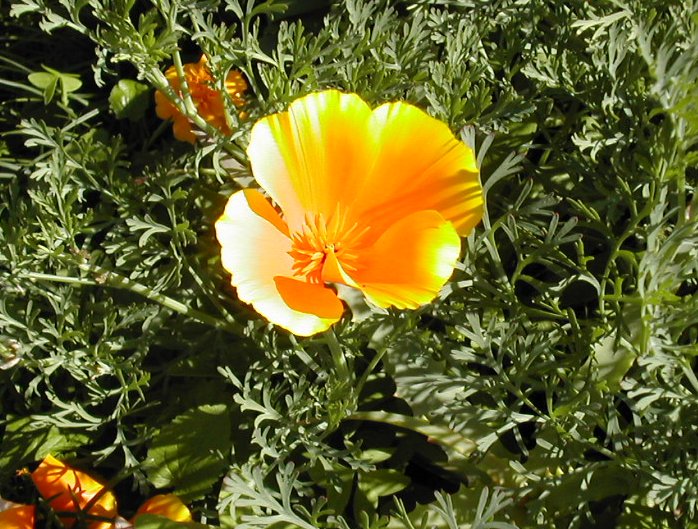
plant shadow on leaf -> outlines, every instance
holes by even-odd
[[[175,417],[170,424],[163,426],[155,436],[149,448],[146,469],[149,480],[157,488],[171,490],[186,502],[202,497],[222,475],[227,465],[231,443],[231,418],[227,407],[222,404],[217,405],[202,405]]]

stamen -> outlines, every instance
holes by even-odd
[[[321,214],[306,214],[305,222],[300,231],[292,235],[292,249],[289,253],[295,262],[292,266],[293,272],[297,277],[301,277],[312,283],[321,283],[323,267],[328,254],[333,253],[345,271],[354,272],[358,269],[358,253],[356,250],[361,244],[363,238],[369,230],[368,226],[360,229],[357,223],[346,228],[347,214],[338,205],[331,217],[327,219]]]

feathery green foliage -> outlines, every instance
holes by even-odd
[[[52,452],[110,478],[127,512],[155,489],[174,489],[191,502],[200,523],[213,527],[397,528],[698,527],[698,374],[698,236],[695,191],[698,157],[698,3],[649,0],[548,2],[544,0],[297,1],[179,0],[12,0],[0,8],[4,31],[0,39],[0,408],[0,496],[29,502],[32,488],[14,472]],[[467,241],[459,268],[436,302],[413,312],[356,310],[325,335],[300,340],[271,326],[236,299],[220,260],[212,226],[231,192],[250,182],[245,150],[251,124],[306,93],[329,87],[356,92],[372,104],[405,99],[447,123],[477,152],[486,196],[486,216]],[[202,51],[219,81],[230,68],[241,69],[249,83],[244,120],[227,100],[232,135],[225,137],[196,114],[190,100],[176,98],[162,72],[171,64],[195,63]],[[195,147],[178,143],[152,110],[152,88],[166,92],[206,135]],[[135,527],[172,527],[150,517]]]

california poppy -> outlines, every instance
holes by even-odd
[[[254,177],[273,202],[254,188],[233,193],[215,227],[222,250],[222,262],[241,301],[251,304],[262,316],[298,335],[310,335],[325,330],[342,316],[344,307],[329,283],[341,283],[361,290],[368,301],[380,307],[415,308],[432,300],[451,275],[460,253],[460,237],[468,234],[481,218],[482,194],[474,151],[454,137],[447,125],[405,102],[386,103],[373,110],[357,95],[328,90],[302,97],[291,104],[288,111],[267,116],[253,126],[247,151]]]
[[[8,502],[0,498],[0,527],[3,529],[34,529],[35,517],[35,507],[32,505],[24,505]]]
[[[145,501],[138,509],[133,519],[135,521],[138,516],[144,514],[155,514],[176,522],[192,522],[192,516],[189,510],[179,497],[173,494],[159,494]]]
[[[215,85],[215,81],[207,64],[207,57],[203,54],[198,63],[188,63],[183,65],[184,74],[190,94],[199,115],[207,122],[227,135],[230,131],[225,118],[225,108],[223,96]],[[192,130],[192,124],[162,92],[155,91],[156,113],[161,119],[171,119],[173,123],[173,133],[178,140],[194,143],[196,138]],[[241,107],[244,103],[243,95],[247,88],[247,84],[241,73],[236,70],[232,70],[228,73],[225,83],[226,90],[237,107]],[[171,66],[164,74],[175,92],[181,95],[181,84],[175,67]]]
[[[73,513],[86,511],[89,516],[111,519],[115,518],[117,510],[115,496],[104,485],[87,474],[72,468],[50,455],[48,455],[31,475],[34,482],[41,495],[48,501],[51,507],[59,516],[65,527],[69,529],[75,525],[77,517]],[[113,522],[96,520],[88,523],[88,529],[109,529],[113,527]]]

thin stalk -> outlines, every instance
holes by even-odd
[[[221,136],[221,131],[211,125],[199,115],[191,96],[184,72],[184,68],[179,53],[175,52],[173,56],[173,62],[179,78],[181,90],[181,95],[175,92],[164,74],[159,70],[154,70],[150,72],[149,81],[156,89],[162,93],[176,106],[178,111],[180,112],[193,122],[196,127],[203,131],[212,138],[216,138]],[[221,146],[231,157],[243,164],[247,162],[243,151],[237,145],[232,142],[225,142]]]
[[[328,330],[325,335],[325,343],[328,345],[335,368],[340,379],[344,381],[350,381],[350,371],[344,353],[337,337],[333,330]]]
[[[229,321],[224,322],[205,313],[190,307],[174,299],[155,291],[148,287],[100,266],[90,263],[81,263],[77,266],[83,271],[89,274],[95,278],[72,277],[30,272],[23,275],[27,278],[36,280],[92,286],[103,285],[108,287],[126,290],[144,297],[180,314],[187,316],[207,325],[230,332],[239,336],[243,336],[243,327],[236,323]]]
[[[393,332],[384,342],[371,360],[359,379],[356,388],[356,396],[360,395],[362,390],[371,374],[388,351],[392,342],[391,337],[402,331],[408,322],[404,321],[399,325],[397,326]]]

